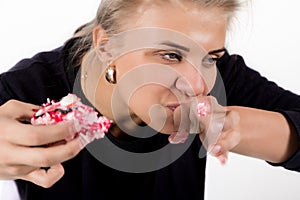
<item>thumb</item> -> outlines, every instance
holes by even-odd
[[[64,169],[62,165],[60,164],[58,164],[53,166],[47,170],[40,168],[33,171],[28,174],[21,177],[19,179],[25,180],[33,183],[37,185],[41,186],[45,188],[49,188],[59,180],[63,177],[64,173]]]

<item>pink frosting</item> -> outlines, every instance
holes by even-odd
[[[92,142],[95,139],[99,139],[104,137],[111,125],[112,121],[107,118],[103,116],[98,117],[98,113],[91,107],[83,104],[80,99],[74,94],[69,94],[62,98],[59,102],[51,101],[48,99],[47,103],[43,104],[41,109],[36,112],[31,119],[31,123],[34,125],[46,125],[55,124],[61,122],[74,121],[75,129],[78,130],[77,134],[73,137],[80,136],[88,143]],[[65,140],[72,139],[69,138]]]

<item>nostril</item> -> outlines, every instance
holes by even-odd
[[[191,97],[192,96],[197,96],[203,93],[203,85],[199,80],[195,81],[190,84],[190,83],[187,79],[183,77],[179,77],[176,81],[175,83],[175,87],[179,90],[186,95]]]
[[[176,88],[185,94],[189,96],[193,96],[191,95],[196,96],[192,94],[194,93],[194,92],[192,87],[184,77],[179,77],[176,81],[175,86]]]

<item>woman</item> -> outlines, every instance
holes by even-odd
[[[131,99],[133,103],[128,105],[137,123],[144,122],[151,125],[157,130],[161,127],[151,124],[148,113],[150,105],[156,105],[164,98],[169,102],[179,97],[174,91],[179,91],[189,97],[195,97],[200,100],[211,92],[210,79],[216,76],[205,76],[202,68],[196,70],[184,61],[191,61],[195,66],[198,60],[187,56],[183,56],[173,49],[167,48],[151,54],[144,51],[135,51],[111,60],[107,66],[101,65],[98,73],[110,71],[117,76],[100,77],[98,88],[91,88],[98,80],[89,81],[95,71],[89,69],[93,56],[92,51],[103,46],[108,48],[104,52],[112,50],[105,46],[107,39],[111,40],[111,35],[132,30],[138,30],[151,27],[156,29],[173,30],[166,36],[160,32],[158,41],[162,42],[167,37],[190,38],[193,42],[188,47],[197,44],[196,51],[203,61],[207,51],[210,55],[208,62],[219,59],[218,68],[222,76],[227,93],[227,104],[237,106],[227,107],[228,110],[238,112],[240,121],[230,120],[232,116],[229,111],[221,137],[213,147],[212,153],[225,162],[227,149],[228,150],[278,163],[285,161],[282,165],[290,169],[300,170],[296,162],[297,154],[290,158],[298,149],[297,134],[299,133],[297,124],[299,97],[281,89],[261,77],[257,73],[246,67],[241,58],[237,56],[229,56],[227,52],[217,50],[223,50],[227,26],[233,12],[239,5],[234,1],[212,1],[203,3],[203,1],[161,1],[138,2],[130,1],[102,1],[97,19],[78,30],[74,38],[67,42],[65,46],[52,52],[39,54],[33,59],[22,61],[9,72],[1,75],[1,104],[5,103],[1,108],[1,127],[5,127],[1,132],[2,153],[1,178],[6,179],[23,179],[48,188],[56,182],[50,189],[43,189],[31,183],[18,180],[20,194],[26,199],[42,199],[65,198],[83,199],[129,197],[135,199],[203,199],[204,186],[205,158],[198,159],[198,155],[201,145],[199,138],[195,137],[182,156],[162,168],[148,172],[136,173],[119,170],[97,161],[86,148],[78,154],[82,145],[78,137],[66,144],[47,148],[31,147],[62,140],[76,131],[71,124],[57,125],[50,127],[34,127],[18,123],[18,121],[31,117],[35,106],[15,101],[7,102],[10,98],[39,105],[47,98],[59,99],[71,91],[77,75],[77,66],[81,66],[80,79],[85,96],[94,104],[101,114],[114,119],[113,107],[109,105],[115,96],[113,92],[119,87],[128,72],[134,70],[136,66],[142,67],[154,63],[172,66],[167,72],[181,75],[185,81],[179,81],[174,85],[175,89],[167,93],[160,87],[150,85],[135,92]],[[107,136],[117,146],[132,152],[150,152],[168,143],[168,135],[159,134],[145,139],[138,139],[127,136],[116,125]],[[169,134],[178,127],[171,123],[187,111],[176,112],[177,106],[167,104],[167,114],[171,119],[160,131]],[[116,193],[109,193],[111,187],[118,189]],[[171,89],[167,83],[158,82],[166,88]],[[242,107],[236,105],[264,109],[259,110]],[[27,76],[33,76],[28,85]],[[273,139],[267,147],[264,142]],[[51,166],[48,171],[39,168]],[[156,49],[154,43],[148,49]],[[129,18],[128,13],[136,13]],[[203,120],[199,123],[207,125]],[[145,101],[145,104],[135,103]],[[176,32],[175,37],[171,32]],[[142,40],[148,41],[147,37]]]

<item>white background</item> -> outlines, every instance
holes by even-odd
[[[300,68],[299,51],[300,39],[299,12],[300,4],[298,0],[277,1],[271,0],[253,0],[251,5],[244,7],[237,17],[228,36],[227,46],[231,53],[237,53],[243,55],[248,65],[260,72],[269,79],[274,81],[281,86],[294,92],[300,94],[299,79]],[[49,1],[29,0],[0,0],[0,72],[8,69],[21,59],[32,56],[39,51],[50,50],[63,44],[65,40],[69,38],[77,27],[93,18],[96,12],[100,0],[82,0],[78,1],[68,0],[53,0]],[[300,173],[293,172],[278,168],[271,167],[263,161],[233,154],[231,154],[227,166],[220,166],[216,159],[209,157],[207,169],[206,200],[214,200],[218,199],[225,200],[280,200],[284,199],[291,200],[299,200]],[[7,187],[7,182],[0,182],[0,200],[13,200]]]

